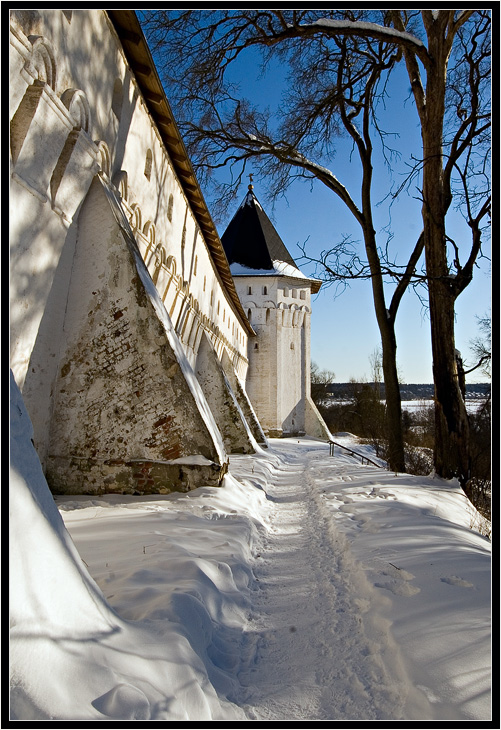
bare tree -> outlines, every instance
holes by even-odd
[[[490,72],[490,16],[487,10],[422,10],[421,17],[427,42],[421,49],[402,46],[405,60],[420,120],[423,149],[423,166],[422,213],[424,230],[431,327],[435,397],[435,468],[442,477],[458,476],[462,484],[466,484],[470,475],[469,427],[465,404],[460,387],[454,341],[455,300],[471,281],[476,260],[481,252],[482,226],[490,211],[488,168],[489,145],[486,136],[490,127],[488,84]],[[446,215],[456,194],[462,204],[462,209],[471,232],[471,243],[464,263],[460,262],[459,245],[447,235]],[[404,33],[409,22],[404,11],[391,11],[392,22],[398,31]],[[424,70],[423,81],[418,61]],[[452,262],[447,255],[452,249]]]
[[[477,363],[464,371],[466,375],[480,368],[484,375],[490,378],[491,374],[492,347],[491,344],[491,319],[490,314],[486,314],[482,317],[477,317],[478,324],[481,334],[470,341],[470,348]]]
[[[469,474],[468,421],[458,382],[454,340],[454,302],[471,280],[473,268],[481,250],[482,231],[489,208],[488,141],[489,120],[488,97],[490,18],[488,10],[402,10],[380,11],[356,10],[242,10],[144,11],[145,28],[155,49],[165,53],[164,76],[177,100],[181,124],[198,170],[207,183],[213,170],[229,165],[233,175],[229,184],[219,184],[219,200],[232,198],[251,159],[263,176],[272,176],[274,195],[280,195],[295,178],[318,179],[347,206],[362,231],[366,260],[357,274],[370,276],[376,317],[381,334],[389,432],[391,469],[404,469],[400,397],[396,364],[395,318],[402,295],[413,279],[423,248],[426,255],[426,281],[428,285],[436,404],[435,468],[442,477],[458,476],[464,484]],[[374,138],[378,139],[385,154],[391,155],[377,117],[378,103],[384,100],[387,84],[396,63],[405,62],[421,128],[422,144],[413,173],[421,177],[423,230],[406,265],[398,271],[381,253],[374,226],[372,191]],[[240,98],[225,74],[244,49],[261,48],[264,64],[277,57],[291,70],[290,92],[281,106],[283,114],[257,107]],[[351,139],[361,165],[361,183],[355,197],[328,166],[340,133]],[[459,261],[464,247],[447,235],[446,214],[453,203],[461,208],[472,235],[464,264]],[[385,275],[395,282],[390,304],[386,304]],[[401,90],[401,101],[407,96],[407,88]]]
[[[335,380],[335,374],[333,371],[325,370],[320,370],[319,366],[313,361],[311,363],[311,395],[312,399],[317,406],[321,406],[329,392],[328,389],[329,385]]]

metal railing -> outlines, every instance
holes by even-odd
[[[382,465],[377,463],[366,456],[359,453],[337,442],[331,440],[329,441],[330,451],[330,456],[334,456],[334,451],[336,446],[348,452],[350,455],[361,459],[362,465],[366,462],[379,468],[384,468]]]

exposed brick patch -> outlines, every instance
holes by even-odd
[[[211,433],[202,415],[167,335],[137,273],[135,261],[106,201],[99,197],[99,189],[94,187],[80,214],[79,254],[73,284],[81,295],[77,298],[69,296],[68,320],[77,326],[68,333],[69,342],[64,357],[65,371],[56,384],[49,453],[59,455],[51,458],[51,479],[55,489],[76,493],[132,492],[163,493],[178,489],[187,490],[203,484],[219,484],[220,458]],[[171,461],[198,453],[214,463],[215,471],[206,467],[179,466]],[[95,240],[105,241],[107,246],[95,247]],[[89,293],[86,306],[84,295],[85,290]]]

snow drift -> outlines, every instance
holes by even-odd
[[[154,495],[69,495],[52,498],[31,441],[30,423],[18,390],[13,382],[11,416],[11,719],[19,721],[280,721],[361,721],[478,722],[490,720],[490,542],[476,531],[478,517],[456,482],[393,473],[361,463],[340,451],[330,457],[328,444],[310,439],[271,439],[267,451],[233,457],[222,487],[202,487],[186,494]],[[348,434],[336,434],[336,440],[372,457],[370,450]]]
[[[236,708],[224,708],[209,680],[204,666],[179,625],[167,622],[160,637],[140,624],[132,624],[120,618],[108,604],[99,588],[88,572],[72,542],[46,483],[37,455],[31,441],[31,424],[13,377],[11,383],[11,443],[10,516],[11,719],[20,721],[133,720],[239,719],[243,714]]]

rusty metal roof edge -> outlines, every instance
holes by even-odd
[[[246,316],[237,293],[227,259],[215,225],[202,193],[191,162],[161,82],[150,50],[135,11],[126,9],[108,10],[106,12],[122,44],[123,50],[141,92],[149,112],[156,125],[161,138],[169,154],[173,166],[186,196],[192,207],[192,211],[203,234],[217,273],[223,286],[227,290],[237,316],[247,333],[252,336],[256,334]],[[141,78],[141,74],[134,71],[134,67],[142,69],[149,67],[151,73],[144,77],[149,80],[149,86]],[[164,105],[168,116],[160,115],[154,107]],[[155,102],[150,101],[151,94],[155,94]],[[197,213],[195,206],[202,209],[202,214]],[[179,158],[184,156],[183,167]],[[169,132],[163,131],[167,125]]]

